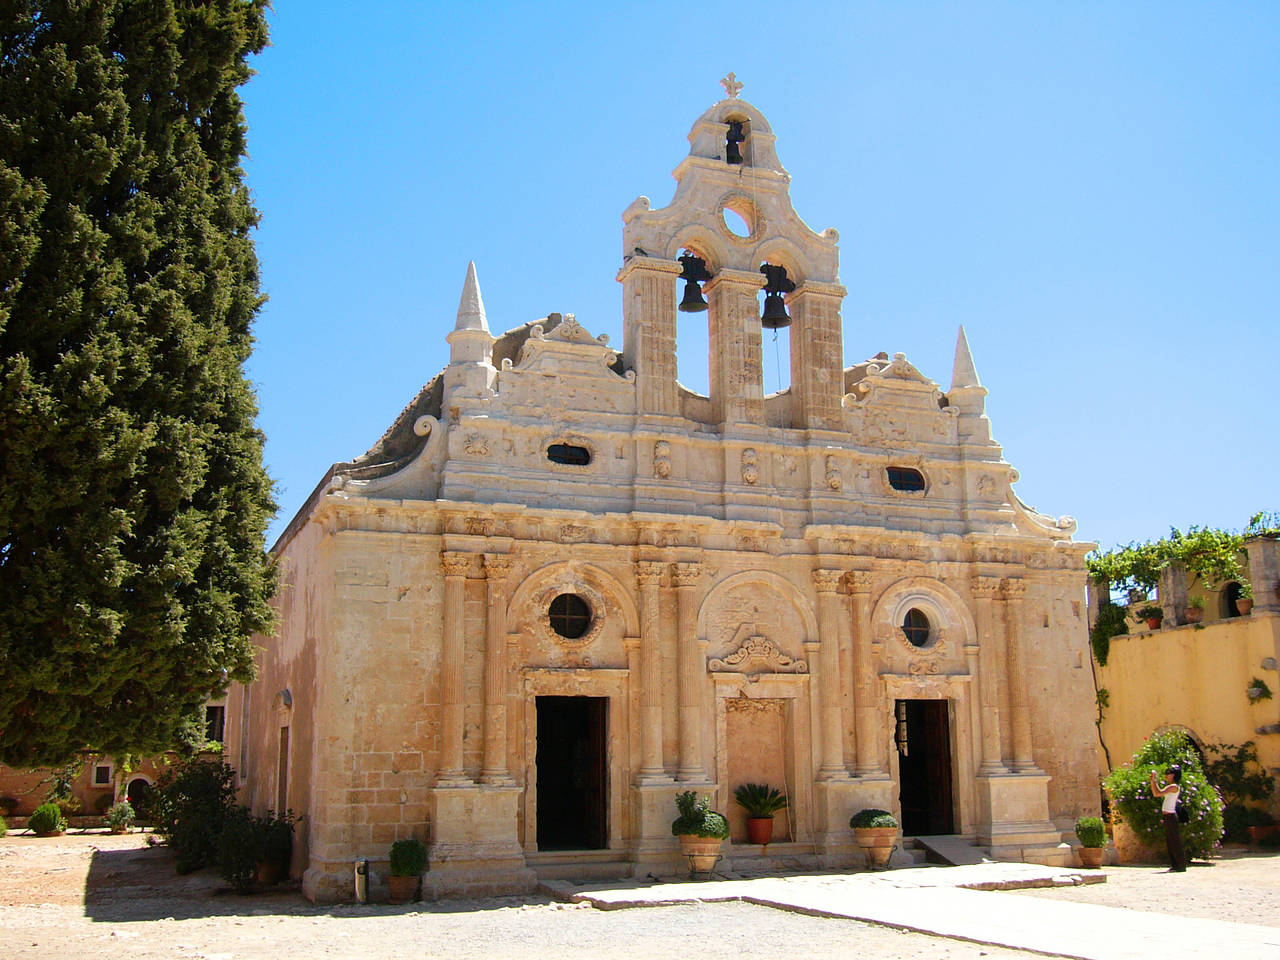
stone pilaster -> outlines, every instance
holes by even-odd
[[[485,784],[508,785],[513,783],[507,769],[507,736],[506,701],[507,697],[506,630],[506,581],[513,564],[512,558],[503,554],[486,554],[483,559],[486,578],[486,630],[484,660],[485,713],[484,718],[484,758],[480,781]]]
[[[665,773],[663,752],[661,665],[661,609],[659,601],[659,589],[665,565],[656,561],[638,561],[636,567],[640,598],[641,658],[641,727],[642,759],[637,778],[639,783],[660,783],[669,780]]]
[[[842,363],[843,354],[840,309],[842,300],[847,292],[841,284],[806,280],[788,297],[788,307],[793,319],[791,330],[791,389],[793,400],[793,425],[797,428],[836,430],[843,428],[842,398],[844,390]]]
[[[982,761],[979,770],[979,776],[1001,775],[1007,772],[1002,760],[999,699],[999,680],[1001,668],[993,634],[993,601],[1000,588],[999,577],[974,577],[971,583],[979,650],[979,671],[976,678],[982,709]]]
[[[1025,581],[1018,579],[1004,579],[1001,584],[1005,607],[1004,616],[1006,636],[1008,677],[1010,694],[1012,741],[1013,748],[1012,769],[1017,772],[1041,773],[1035,764],[1032,747],[1030,710],[1027,686],[1028,681],[1023,646],[1023,613],[1025,590]]]
[[[637,412],[641,414],[678,415],[676,348],[676,280],[682,269],[677,262],[636,255],[628,261],[616,277],[624,286],[624,353],[629,364],[636,371]]]
[[[709,346],[711,355],[710,388],[713,421],[726,426],[741,424],[762,426],[764,422],[761,348],[761,328],[757,295],[764,282],[762,273],[724,268],[703,287],[708,300],[709,330]]]
[[[857,776],[878,779],[885,776],[880,752],[877,747],[878,727],[876,712],[879,708],[874,687],[870,590],[872,574],[868,571],[851,571],[845,576],[853,602],[853,627],[854,675],[852,679],[854,694],[855,754],[855,772]]]
[[[679,741],[679,759],[677,780],[704,783],[708,778],[701,751],[703,715],[702,698],[706,675],[706,656],[703,642],[696,634],[697,599],[696,586],[702,566],[695,562],[678,562],[672,569],[677,598],[677,630],[679,709],[678,719]]]
[[[819,569],[812,572],[818,596],[818,625],[820,637],[819,655],[821,667],[820,677],[821,761],[817,776],[818,780],[843,780],[849,777],[843,762],[843,721],[841,709],[841,687],[839,665],[839,630],[841,605],[838,587],[843,574],[841,570]]]
[[[442,554],[445,581],[443,646],[441,660],[441,703],[440,758],[436,784],[440,786],[467,786],[473,782],[465,775],[463,752],[464,726],[464,692],[463,671],[466,641],[465,600],[466,579],[473,557],[464,552],[448,551]]]

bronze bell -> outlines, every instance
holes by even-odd
[[[683,312],[703,312],[709,308],[702,294],[700,284],[712,278],[705,265],[705,261],[691,254],[686,253],[677,259],[683,265],[680,278],[686,281],[683,297],[677,309]]]
[[[739,144],[746,139],[741,121],[729,121],[728,126],[728,132],[726,138],[726,149],[725,162],[731,164],[740,164],[744,163]]]
[[[765,263],[760,266],[760,272],[766,276],[765,287],[766,295],[761,320],[763,328],[776,329],[789,326],[791,322],[782,294],[793,292],[796,284],[788,279],[785,268]]]

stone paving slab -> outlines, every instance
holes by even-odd
[[[584,887],[557,880],[544,885],[548,893],[604,909],[737,900],[808,914],[852,919],[928,934],[1082,960],[1135,960],[1159,955],[1161,959],[1211,957],[1280,958],[1280,929],[1048,899],[1007,897],[991,891],[1105,881],[1105,873],[1025,864],[991,863],[959,867],[903,870],[879,874],[827,875],[644,885],[621,884]]]

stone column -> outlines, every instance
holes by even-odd
[[[675,415],[679,413],[679,402],[676,389],[676,280],[682,269],[678,262],[637,255],[628,260],[616,277],[624,285],[624,354],[636,373],[637,411],[641,414]]]
[[[661,621],[659,597],[659,588],[665,564],[655,561],[638,561],[636,565],[640,592],[641,667],[642,704],[641,713],[642,763],[637,779],[641,783],[666,782],[663,752],[661,665]]]
[[[1013,752],[1012,767],[1015,772],[1039,772],[1033,757],[1029,701],[1027,689],[1027,676],[1022,638],[1023,626],[1023,600],[1025,593],[1025,581],[1018,579],[1004,579],[1001,583],[1005,606],[1005,622]]]
[[[846,290],[841,284],[804,280],[788,298],[788,306],[793,318],[791,330],[791,388],[794,405],[793,425],[798,428],[837,430],[843,427],[842,398],[843,394],[842,343],[840,308]]]
[[[464,770],[463,746],[464,732],[464,697],[463,668],[465,657],[465,590],[467,573],[471,565],[472,555],[463,552],[447,551],[442,554],[442,564],[445,572],[444,627],[440,685],[441,697],[440,757],[436,786],[463,786],[471,783]]]
[[[486,577],[486,632],[484,654],[485,713],[484,718],[484,759],[480,780],[485,784],[508,785],[512,783],[507,767],[506,690],[507,673],[506,666],[506,579],[513,565],[512,557],[504,554],[485,554],[484,559],[484,570]]]
[[[702,737],[702,690],[706,676],[706,663],[704,645],[696,632],[696,616],[697,610],[696,583],[701,571],[701,564],[694,562],[679,562],[674,565],[673,573],[678,607],[677,640],[679,680],[679,766],[677,779],[681,781],[706,782],[707,778],[701,751]]]
[[[982,760],[978,775],[991,776],[1005,774],[1007,770],[1002,762],[999,701],[999,687],[1000,663],[996,653],[993,632],[993,599],[1001,586],[999,578],[978,576],[972,579],[971,588],[974,605],[979,648],[979,672],[977,677],[982,707]]]
[[[760,273],[725,268],[703,286],[708,299],[709,347],[711,355],[710,390],[713,421],[725,425],[741,424],[764,425],[763,401],[760,306],[756,295],[766,279]]]
[[[845,575],[854,605],[853,626],[854,675],[852,679],[854,696],[855,752],[856,761],[855,770],[858,777],[881,778],[884,774],[880,753],[877,748],[878,724],[876,714],[878,708],[874,689],[870,592],[871,586],[871,575],[869,571],[852,571]]]
[[[841,780],[849,778],[843,762],[843,722],[841,710],[839,652],[840,599],[837,591],[843,572],[835,569],[819,569],[812,572],[818,596],[818,626],[820,637],[821,745],[821,762],[817,776],[818,780]]]

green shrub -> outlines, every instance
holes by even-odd
[[[234,771],[222,761],[208,761],[196,760],[166,771],[162,776],[148,803],[150,815],[157,832],[166,840],[173,851],[178,872],[187,873],[215,862],[219,849],[224,820],[235,807]]]
[[[746,783],[735,788],[735,800],[744,810],[748,818],[770,818],[778,811],[787,807],[788,801],[781,791],[766,784]]]
[[[679,815],[672,823],[671,831],[674,836],[691,835],[706,838],[724,839],[728,836],[729,830],[728,823],[723,815],[710,809],[710,798],[699,798],[695,791],[685,791],[676,795],[675,800]]]
[[[1270,847],[1280,847],[1280,832],[1265,835],[1259,842],[1259,846]]]
[[[1251,826],[1262,826],[1271,825],[1274,821],[1269,813],[1254,807],[1249,807],[1236,803],[1227,803],[1223,809],[1224,842],[1249,843],[1251,838],[1247,829]]]
[[[59,832],[66,829],[66,821],[57,803],[47,802],[40,805],[32,814],[28,822],[28,826],[35,834],[46,834]]]
[[[135,812],[129,801],[121,801],[111,806],[105,816],[107,825],[112,829],[129,828],[136,818]]]
[[[245,807],[235,806],[223,813],[220,831],[216,839],[215,863],[220,876],[230,884],[235,892],[243,894],[251,890],[256,876],[258,865],[263,859],[264,835],[260,824]]]
[[[0,838],[3,838],[7,833],[7,823],[3,816],[0,816]]]
[[[415,838],[409,838],[395,841],[392,845],[390,851],[390,867],[391,875],[399,877],[418,877],[425,871],[427,863],[427,851],[422,842]]]
[[[1176,729],[1150,735],[1128,763],[1109,774],[1104,783],[1114,811],[1142,841],[1155,845],[1163,843],[1164,832],[1162,823],[1160,798],[1152,795],[1149,782],[1149,772],[1155,769],[1158,781],[1162,781],[1165,770],[1174,763],[1182,765],[1181,798],[1189,815],[1189,822],[1181,825],[1184,848],[1189,856],[1206,857],[1218,845],[1223,833],[1223,799],[1205,777],[1198,756],[1185,733]]]
[[[266,815],[255,820],[261,835],[263,860],[288,866],[291,858],[293,833],[298,818],[288,809],[278,817],[273,810],[268,809]]]
[[[1075,823],[1075,834],[1085,848],[1102,848],[1106,846],[1106,838],[1105,825],[1100,817],[1080,817]]]
[[[93,804],[95,811],[101,815],[105,815],[109,809],[113,804],[113,795],[109,792],[104,792],[95,797]]]
[[[865,808],[853,816],[850,821],[850,827],[854,829],[877,828],[896,828],[900,825],[890,812],[876,808]]]

